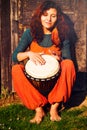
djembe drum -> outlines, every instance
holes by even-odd
[[[45,59],[46,63],[43,65],[39,65],[41,64],[36,65],[35,63],[30,60],[29,59],[25,65],[25,70],[24,72],[26,76],[34,87],[41,93],[45,96],[49,95],[48,94],[52,89],[56,83],[57,80],[60,73],[60,67],[59,63],[55,58],[50,55],[43,55],[41,56]]]

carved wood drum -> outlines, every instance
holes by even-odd
[[[24,71],[26,76],[35,88],[39,90],[38,91],[42,93],[42,94],[46,96],[51,91],[55,84],[57,80],[60,73],[60,67],[59,63],[55,58],[50,55],[43,55],[41,56],[45,59],[46,63],[43,65],[37,64],[39,65],[37,65],[30,60],[28,60],[25,66],[25,71]]]

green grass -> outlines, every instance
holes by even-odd
[[[59,122],[53,122],[49,120],[49,111],[43,120],[41,124],[37,125],[38,124],[30,124],[29,121],[34,115],[36,113],[33,111],[29,110],[22,105],[20,104],[14,104],[6,107],[1,107],[0,110],[0,130],[87,130],[87,108],[85,107],[80,108],[68,111],[70,110],[66,109],[61,112],[61,114],[62,120]]]

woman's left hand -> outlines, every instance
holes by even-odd
[[[49,50],[50,54],[57,60],[60,61],[61,57],[59,56],[57,51]]]

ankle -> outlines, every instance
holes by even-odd
[[[42,112],[43,110],[43,108],[41,107],[39,107],[34,110],[37,112]]]
[[[51,109],[57,109],[60,103],[55,103],[51,105]]]

